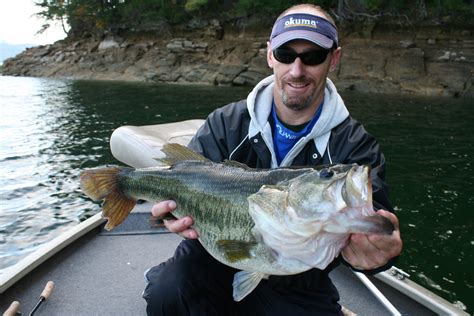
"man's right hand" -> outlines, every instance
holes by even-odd
[[[194,239],[198,238],[198,234],[195,230],[189,227],[193,224],[193,220],[190,216],[186,216],[180,219],[172,220],[165,220],[163,221],[167,229],[172,232],[180,235],[185,238],[190,239]],[[162,218],[168,213],[172,212],[177,206],[175,201],[171,200],[166,200],[153,205],[151,211],[153,217]]]

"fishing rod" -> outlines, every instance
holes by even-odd
[[[18,312],[20,307],[20,305],[19,301],[13,301],[6,311],[3,314],[3,316],[13,316],[20,315],[22,314]]]
[[[39,300],[29,314],[29,316],[33,316],[35,312],[36,312],[43,302],[49,298],[53,290],[54,286],[54,282],[52,281],[48,281],[39,298]],[[19,301],[16,301],[12,302],[8,309],[3,313],[3,316],[19,316],[23,314],[19,311],[20,307],[20,303]]]
[[[33,316],[36,311],[44,301],[48,299],[52,292],[54,287],[54,282],[52,281],[48,281],[46,285],[41,294],[38,302],[30,313],[29,316]]]

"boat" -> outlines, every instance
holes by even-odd
[[[171,256],[181,239],[178,235],[170,233],[163,227],[150,222],[150,204],[146,202],[137,205],[123,224],[111,231],[104,230],[105,221],[99,213],[91,217],[47,243],[14,265],[4,270],[0,275],[0,310],[5,316],[17,315],[18,309],[23,313],[36,309],[34,315],[145,315],[146,302],[141,296],[145,285],[143,273],[150,267],[158,264]],[[341,265],[331,272],[331,277],[341,296],[340,302],[346,315],[468,315],[466,312],[411,280],[408,274],[396,267],[369,277]],[[123,126],[113,132],[110,143],[113,156],[121,162],[134,167],[148,167],[157,164],[155,159],[162,156],[160,149],[162,145],[169,142],[187,144],[204,121],[199,119],[179,122],[147,126]],[[41,294],[48,281],[54,281],[54,290],[46,300]]]

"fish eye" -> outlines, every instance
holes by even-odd
[[[326,179],[331,178],[334,174],[335,173],[331,170],[327,168],[325,168],[321,170],[319,174],[320,178],[324,178]]]

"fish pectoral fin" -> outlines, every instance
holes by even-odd
[[[218,240],[216,243],[219,249],[219,250],[223,252],[227,260],[232,263],[253,257],[251,250],[258,244],[255,242],[249,242],[237,240]]]
[[[233,288],[233,297],[236,302],[240,301],[253,291],[258,285],[262,279],[267,277],[266,273],[258,272],[240,271],[234,275]]]

